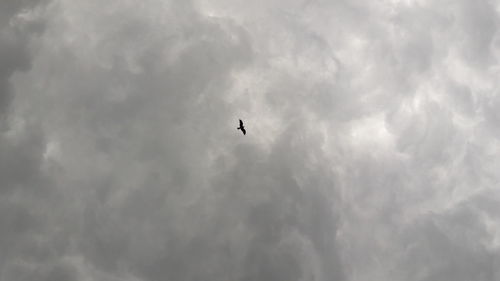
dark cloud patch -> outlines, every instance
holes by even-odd
[[[457,21],[460,26],[459,30],[461,30],[463,34],[460,34],[466,38],[462,42],[464,57],[473,65],[478,64],[479,67],[489,66],[496,61],[491,57],[491,46],[493,38],[497,32],[499,26],[498,13],[493,5],[491,1],[480,1],[473,4],[467,1],[459,1],[457,9]]]
[[[47,1],[1,1],[0,6],[0,198],[0,250],[2,254],[0,258],[0,280],[65,280],[65,276],[57,279],[58,274],[43,279],[46,274],[39,274],[35,273],[38,263],[51,262],[52,258],[53,245],[44,242],[51,239],[48,235],[52,232],[48,227],[48,219],[50,210],[47,203],[53,199],[50,180],[43,170],[44,154],[46,150],[46,140],[44,136],[44,132],[39,123],[27,118],[20,118],[15,113],[13,104],[18,96],[12,81],[13,76],[19,73],[29,71],[32,65],[32,59],[31,44],[33,39],[43,31],[44,23],[40,18],[37,13]]]
[[[499,261],[496,251],[490,251],[484,243],[490,239],[491,234],[481,218],[482,211],[474,208],[470,204],[466,203],[439,216],[433,216],[429,215],[416,222],[405,231],[404,237],[410,239],[405,242],[407,249],[401,268],[407,268],[407,277],[417,280],[433,280],[437,279],[444,280],[495,280],[499,273],[497,269]],[[420,264],[420,267],[415,267],[414,264]]]
[[[62,261],[53,263],[45,264],[38,264],[14,263],[8,267],[5,271],[6,272],[3,276],[6,280],[21,281],[41,280],[46,281],[74,281],[81,280],[79,276],[76,268],[68,262]]]
[[[10,137],[7,132],[0,140],[0,144],[1,148],[0,153],[0,176],[2,179],[2,187],[0,191],[2,193],[18,188],[28,188],[43,189],[46,180],[40,169],[43,161],[43,156],[45,149],[45,141],[40,131],[34,128],[29,127],[19,132],[13,133],[14,136]]]
[[[29,38],[33,31],[40,30],[34,26],[43,26],[43,22],[27,19],[18,19],[21,13],[26,13],[33,9],[43,1],[34,0],[28,1],[14,1],[8,0],[0,3],[0,95],[0,118],[5,119],[6,112],[13,97],[12,89],[9,83],[9,79],[14,72],[19,71],[25,71],[29,69],[31,60],[28,48]]]

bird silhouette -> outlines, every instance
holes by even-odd
[[[244,135],[246,135],[246,131],[244,127],[243,123],[241,119],[239,119],[239,127],[237,129],[241,130]]]

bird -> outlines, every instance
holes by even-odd
[[[244,127],[243,123],[241,119],[239,119],[239,127],[237,129],[242,131],[243,134],[246,135],[246,131]]]

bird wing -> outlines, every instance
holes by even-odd
[[[241,119],[239,119],[239,123],[240,127],[243,127],[243,123]]]
[[[246,134],[246,130],[243,128],[241,128],[242,131],[245,136]]]

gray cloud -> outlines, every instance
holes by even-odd
[[[149,0],[140,3],[125,0],[112,2],[92,1],[8,1],[0,4],[0,110],[4,124],[0,139],[0,280],[349,280],[495,280],[499,279],[498,224],[498,98],[497,91],[498,23],[495,3],[490,1],[291,1],[171,1]],[[249,133],[243,137],[236,129],[238,117],[244,120]]]
[[[45,174],[43,167],[43,157],[46,145],[44,132],[39,123],[17,116],[14,104],[19,93],[13,85],[13,79],[16,74],[29,71],[32,65],[32,43],[44,30],[44,20],[40,16],[46,3],[45,1],[3,1],[0,5],[0,186],[0,250],[2,254],[0,258],[0,280],[44,280],[44,276],[48,274],[52,276],[47,280],[62,280],[56,278],[58,273],[50,273],[32,274],[34,269],[39,262],[46,261],[47,266],[51,264],[54,249],[51,241],[50,204],[56,195],[53,191],[50,177]]]

